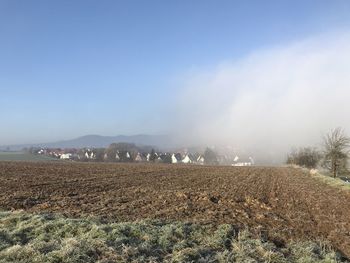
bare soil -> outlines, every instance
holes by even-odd
[[[114,221],[130,221],[147,218],[154,219],[187,221],[215,225],[225,223],[233,224],[239,227],[248,227],[261,233],[269,239],[282,246],[286,241],[304,239],[324,239],[330,241],[334,247],[350,258],[350,191],[345,191],[329,185],[297,169],[289,168],[253,167],[231,167],[175,165],[127,164],[90,163],[46,163],[0,162],[0,208],[8,210],[15,209],[23,209],[30,212],[54,212],[73,217],[92,216]]]

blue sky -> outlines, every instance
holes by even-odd
[[[111,135],[149,133],[167,133],[178,108],[176,101],[183,88],[183,81],[189,73],[211,69],[221,63],[236,61],[258,50],[283,45],[313,36],[333,32],[348,30],[350,25],[350,0],[276,1],[140,1],[36,1],[0,0],[0,111],[1,123],[0,144],[53,141],[89,134]]]

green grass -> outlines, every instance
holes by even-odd
[[[311,176],[329,185],[343,190],[350,191],[350,184],[339,178],[334,178],[331,173],[317,171],[316,173],[311,174]],[[306,169],[303,169],[305,172],[310,173],[310,171]]]
[[[112,262],[245,262],[298,262],[302,263],[313,262],[340,262],[337,254],[327,246],[311,242],[293,242],[282,248],[278,248],[271,242],[266,242],[259,238],[253,236],[246,230],[238,231],[231,225],[221,225],[214,229],[202,225],[176,222],[168,223],[157,221],[144,221],[120,223],[103,223],[93,219],[70,219],[59,216],[47,215],[35,215],[22,212],[0,212],[0,263],[15,262],[19,263],[40,262],[56,263],[61,262],[80,262],[84,263],[95,262],[103,263]]]
[[[350,184],[338,178],[334,178],[329,176],[318,173],[319,174],[314,175],[316,178],[332,186],[348,191],[350,191]]]
[[[57,159],[49,157],[50,156],[36,155],[28,153],[20,152],[0,152],[0,161],[50,161],[57,160]]]

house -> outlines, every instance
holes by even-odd
[[[193,158],[191,154],[186,154],[184,158],[182,159],[182,163],[184,163],[188,164],[193,163]]]
[[[136,157],[134,159],[135,162],[142,162],[147,160],[147,157],[146,157],[139,152],[136,154]]]
[[[127,151],[118,151],[116,154],[116,160],[122,162],[128,162],[132,161],[131,154]]]
[[[166,163],[172,163],[172,154],[168,153],[161,153],[159,157],[158,156],[159,162]]]
[[[182,159],[182,157],[180,153],[173,153],[171,157],[171,163],[180,163]]]
[[[60,155],[60,159],[65,160],[71,160],[73,157],[72,153],[65,153]]]
[[[178,161],[175,155],[176,154],[172,154],[171,159],[171,163],[178,163]]]
[[[120,158],[119,151],[117,151],[115,157],[116,161],[120,161]]]
[[[205,161],[203,156],[201,155],[199,155],[196,161],[197,164],[202,165],[203,165]]]
[[[86,159],[95,159],[96,157],[95,153],[91,150],[89,149],[87,149],[84,155]]]
[[[179,161],[176,157],[175,153],[174,152],[171,156],[171,163],[178,163]]]
[[[65,152],[60,149],[52,149],[49,153],[49,155],[56,158],[60,158],[61,155],[65,153]]]
[[[237,155],[234,159],[234,162],[230,165],[235,166],[250,166],[254,165],[254,159],[252,157],[246,158],[242,158],[240,159]]]

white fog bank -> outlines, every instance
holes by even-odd
[[[174,127],[182,142],[186,143],[211,145],[220,144],[229,144],[237,147],[284,153],[291,147],[315,145],[320,145],[322,135],[332,128],[340,126],[350,133],[350,33],[337,33],[308,39],[282,46],[278,46],[256,51],[238,61],[218,65],[214,70],[191,74],[187,79],[180,96],[177,107],[178,112]]]

